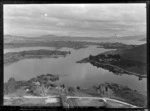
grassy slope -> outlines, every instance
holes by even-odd
[[[125,50],[119,51],[119,55],[120,54],[122,59],[125,60],[130,60],[139,62],[144,63],[146,63],[146,54],[147,56],[146,51],[146,44],[142,44],[144,45],[141,45],[131,49],[127,49]]]
[[[128,62],[129,64],[129,62],[138,64],[141,66],[137,67],[133,67],[127,68],[126,69],[132,72],[145,74],[147,73],[146,68],[147,57],[146,44],[141,44],[143,45],[140,45],[136,47],[130,49],[126,49],[113,51],[104,52],[104,54],[119,54],[121,57],[121,61],[119,61],[112,64],[114,64],[123,68],[123,67],[118,64],[122,64],[122,65]]]
[[[132,71],[138,73],[144,73],[145,75],[146,71],[146,65],[147,59],[146,61],[147,57],[146,48],[146,44],[142,44],[144,45],[141,45],[131,49],[120,51],[119,53],[121,56],[122,60],[128,61],[137,62],[140,64],[143,64],[139,67],[136,67],[128,68],[129,71]]]
[[[121,56],[122,60],[128,60],[135,61],[143,63],[146,63],[146,57],[147,59],[146,55],[147,57],[146,48],[146,44],[141,44],[143,45],[139,45],[133,48],[128,49],[124,49],[113,51],[109,51],[102,53],[107,55],[108,54],[119,54]],[[101,55],[100,53],[99,55]]]

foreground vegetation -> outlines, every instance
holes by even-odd
[[[9,82],[4,83],[4,94],[7,94],[12,93],[18,90],[19,89],[26,89],[24,90],[28,89],[30,94],[40,96],[40,95],[44,95],[46,91],[45,89],[49,88],[47,87],[51,88],[50,87],[52,88],[58,86],[55,84],[56,83],[54,82],[59,80],[59,76],[57,75],[55,75],[49,74],[45,75],[44,74],[39,76],[29,79],[31,80],[25,81],[17,81],[13,78],[11,78],[7,81]]]
[[[54,58],[61,57],[65,57],[66,55],[72,53],[69,51],[70,52],[64,51],[51,50],[47,50],[41,49],[39,50],[32,50],[28,51],[14,52],[9,52],[5,54],[4,55],[4,65],[6,64],[10,64],[16,62],[20,60],[31,58]]]
[[[80,100],[75,101],[74,99],[69,99],[66,101],[66,97],[69,96],[73,96],[86,97],[90,96],[91,97],[105,97],[122,101],[141,107],[146,107],[147,105],[147,103],[146,96],[143,95],[138,92],[138,91],[130,89],[129,87],[120,85],[113,83],[102,83],[98,85],[89,86],[89,88],[85,89],[78,86],[76,88],[68,86],[66,86],[63,84],[58,84],[57,81],[59,81],[59,76],[57,75],[48,74],[44,75],[45,74],[38,76],[26,81],[17,81],[13,78],[11,78],[7,81],[9,82],[4,83],[4,97],[11,97],[12,99],[8,100],[4,99],[4,104],[7,105],[29,105],[29,106],[34,104],[35,105],[42,105],[46,106],[48,104],[44,104],[45,99],[43,98],[39,99],[37,98],[33,99],[27,98],[21,98],[25,96],[39,97],[56,96],[56,94],[59,100],[59,103],[54,104],[50,104],[50,106],[59,106],[66,103],[60,103],[62,102],[68,102],[73,105],[77,105]],[[14,98],[14,100],[13,97],[17,97],[16,99]],[[96,102],[94,106],[96,106]],[[107,101],[106,103],[106,104],[108,105]]]
[[[81,91],[86,92],[93,95],[94,96],[107,97],[118,100],[126,102],[137,106],[146,107],[147,103],[146,96],[143,95],[138,92],[138,91],[130,89],[129,87],[120,85],[115,83],[106,83],[108,82],[97,85],[94,85],[88,89],[85,89]]]

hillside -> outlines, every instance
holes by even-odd
[[[141,77],[147,74],[146,57],[147,59],[146,48],[146,44],[142,44],[144,45],[141,45],[126,49],[120,49],[113,51],[109,51],[99,54],[95,56],[90,55],[88,58],[84,58],[83,60],[77,61],[77,63],[85,63],[90,62],[92,65],[106,69],[114,73],[115,74],[121,73],[124,74],[128,74],[135,75]],[[140,77],[139,79],[141,79]]]
[[[147,69],[146,71],[147,67],[146,65],[147,59],[147,53],[146,48],[147,50],[146,45],[147,44],[142,44],[144,45],[137,46],[137,47],[126,50],[120,51],[119,53],[122,59],[122,61],[129,61],[133,63],[134,64],[136,65],[133,67],[128,67],[127,70],[137,73],[140,73],[147,74]]]
[[[142,44],[144,45],[140,45],[136,47],[129,49],[116,51],[119,53],[117,54],[121,54],[120,55],[123,60],[129,60],[136,61],[142,63],[146,63],[146,57],[147,59],[146,55],[147,57],[146,48],[146,44]]]
[[[19,42],[27,40],[27,38],[26,37],[16,36],[8,35],[4,35],[4,43],[10,43],[19,41]]]
[[[146,48],[147,50],[146,46],[147,48],[146,44],[144,44],[128,49],[113,51],[104,53],[107,54],[119,54],[121,59],[117,61],[110,61],[111,64],[118,66],[132,72],[143,74],[146,74],[147,72],[146,67],[147,57],[147,53]]]

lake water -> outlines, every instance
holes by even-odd
[[[109,50],[111,49],[96,48],[96,46],[90,46],[90,47],[77,50],[76,50],[69,48],[62,48],[58,50],[67,51],[71,51],[71,54],[66,56],[66,57],[53,58],[33,59],[27,59],[14,63],[10,65],[4,66],[4,79],[5,83],[10,77],[14,77],[17,80],[28,80],[33,77],[35,77],[38,75],[50,73],[48,74],[58,74],[63,75],[60,78],[59,83],[63,83],[67,86],[79,86],[83,88],[85,88],[95,84],[97,85],[104,82],[111,82],[127,86],[133,89],[135,89],[144,94],[145,93],[147,92],[147,79],[145,78],[141,79],[143,80],[138,80],[138,77],[137,77],[133,75],[125,75],[127,74],[121,75],[116,75],[109,71],[104,69],[93,66],[89,63],[83,64],[76,63],[76,61],[78,61],[84,58],[89,56],[90,54],[95,55]],[[52,50],[56,48],[42,47],[26,47],[24,48],[20,48],[8,49],[4,50],[4,53],[9,52],[15,52],[24,50],[28,50],[47,49]]]

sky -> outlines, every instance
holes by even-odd
[[[142,35],[146,35],[146,4],[142,4],[138,3],[140,4],[23,4],[9,5],[11,4],[4,5],[4,34],[17,35],[22,36],[33,37],[45,35],[70,36],[83,37],[111,37],[115,35],[116,33],[116,36],[129,36]]]

